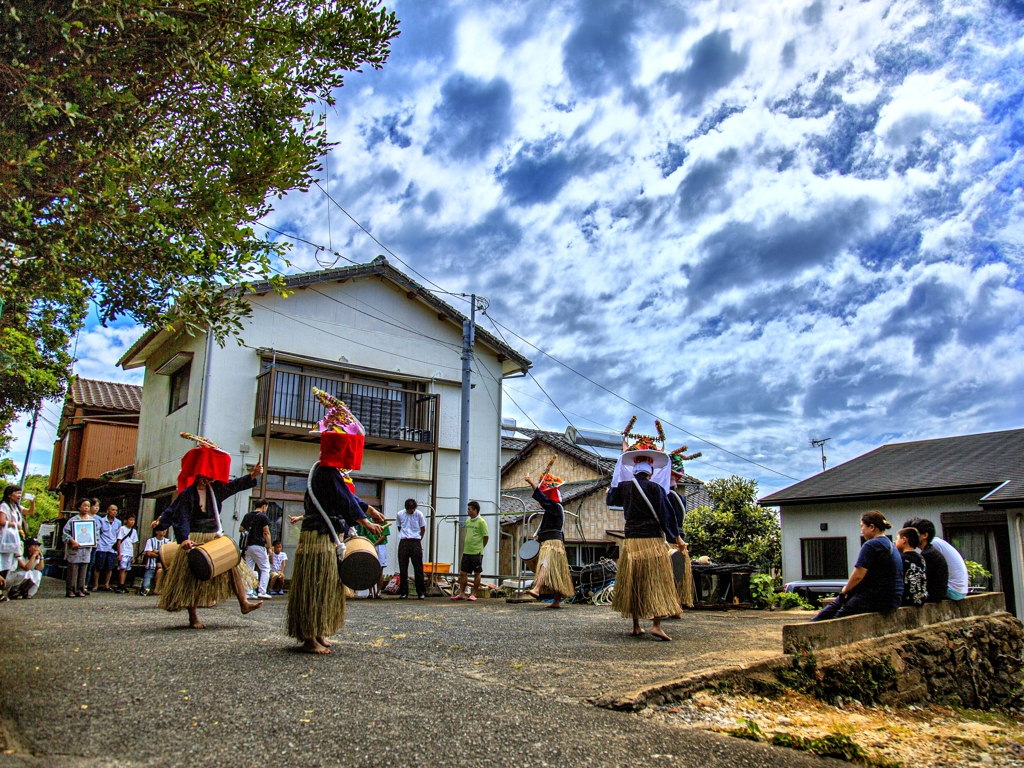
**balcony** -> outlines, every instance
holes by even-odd
[[[336,376],[285,370],[278,365],[272,365],[257,378],[256,409],[252,436],[262,438],[267,434],[269,413],[269,434],[272,438],[319,442],[319,435],[310,433],[324,415],[326,408],[312,395],[314,386],[346,402],[365,429],[366,449],[406,453],[418,453],[435,451],[437,439],[438,396],[413,389],[403,389],[370,379],[350,377],[340,373]]]

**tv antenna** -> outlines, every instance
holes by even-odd
[[[821,451],[822,471],[825,471],[827,458],[824,452],[824,446],[827,441],[832,439],[830,436],[829,438],[819,439],[811,439],[810,442],[812,447],[818,447]]]

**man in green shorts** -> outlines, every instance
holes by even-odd
[[[465,532],[463,552],[460,565],[459,590],[452,596],[451,600],[462,600],[465,593],[466,600],[475,601],[480,587],[483,556],[484,550],[489,539],[487,522],[480,516],[480,504],[475,501],[469,501],[467,508],[469,518],[466,522],[464,528]],[[474,573],[474,582],[473,591],[468,593],[466,589],[469,572]]]

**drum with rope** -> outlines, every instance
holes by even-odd
[[[538,541],[532,539],[524,542],[521,547],[519,553],[519,557],[523,562],[526,569],[536,573],[537,561],[541,546]]]
[[[229,571],[239,564],[241,558],[240,553],[234,541],[226,536],[220,536],[201,545],[192,547],[188,552],[188,566],[194,578],[199,581],[208,581]]]
[[[339,567],[341,581],[349,588],[355,590],[364,590],[378,584],[383,571],[374,545],[367,538],[356,536],[345,540],[346,549],[344,558]]]

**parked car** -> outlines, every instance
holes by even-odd
[[[818,605],[823,597],[839,594],[847,582],[843,580],[801,580],[788,583],[783,585],[783,591],[796,593],[813,605]]]

